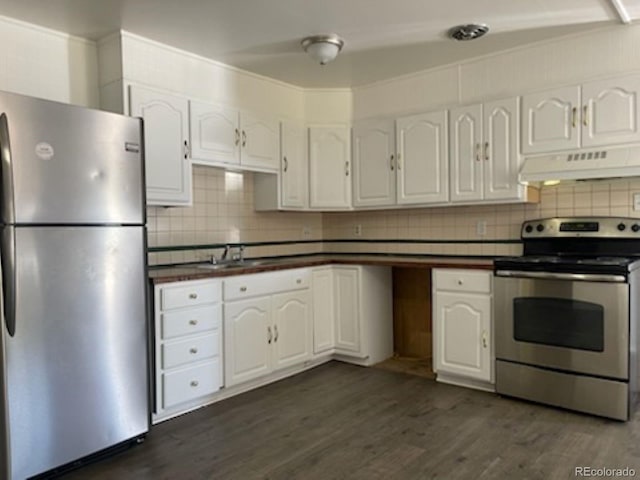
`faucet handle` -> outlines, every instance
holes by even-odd
[[[217,259],[214,253],[209,256],[209,260],[211,264],[217,264]]]

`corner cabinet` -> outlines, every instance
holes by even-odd
[[[310,205],[311,209],[325,209],[330,210],[351,208],[351,163],[350,130],[347,125],[337,125],[333,126],[310,126],[309,131],[309,175]]]
[[[492,317],[492,272],[486,271],[455,269],[433,269],[433,299],[434,367],[438,381],[493,391],[495,354],[493,348]]]
[[[154,423],[194,409],[210,403],[216,393],[223,386],[221,281],[211,280],[178,282],[158,285],[154,287],[155,319],[154,323],[155,341],[155,403],[153,415]]]
[[[312,356],[312,326],[310,288],[310,271],[306,269],[238,276],[224,281],[224,327],[225,385],[229,387],[265,376],[275,371],[302,364]]]
[[[640,142],[640,75],[602,80],[529,94],[523,97],[522,135],[523,139],[522,150],[524,154],[538,154],[556,151]]]
[[[188,100],[185,98],[142,87],[131,85],[129,89],[129,112],[131,116],[142,117],[144,121],[145,167],[147,204],[166,206],[189,206],[192,202],[192,172],[189,154],[188,130],[189,126],[188,110]]]
[[[451,203],[472,203],[526,200],[527,188],[519,183],[518,178],[521,161],[519,142],[520,122],[519,97],[451,109],[450,114],[451,193]]]
[[[315,356],[324,356],[334,353],[339,360],[360,365],[370,365],[383,361],[393,355],[393,322],[391,272],[389,267],[334,265],[327,267],[320,267],[313,270],[313,303],[314,339],[313,348]]]

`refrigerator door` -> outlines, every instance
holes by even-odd
[[[149,426],[147,351],[146,279],[143,253],[144,227],[7,227],[15,232],[15,334],[11,336],[3,324],[2,334],[5,351],[3,370],[6,380],[8,445],[11,480],[22,479],[49,470],[145,433]]]
[[[7,93],[0,91],[0,149],[2,164],[3,202],[2,223],[33,224],[144,224],[144,193],[141,124],[140,119]]]

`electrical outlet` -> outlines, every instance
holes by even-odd
[[[356,224],[354,227],[354,232],[355,236],[360,237],[362,234],[362,228],[361,224]]]
[[[311,236],[311,227],[309,226],[303,226],[302,233],[303,238],[310,238]]]
[[[636,211],[640,211],[640,193],[634,193],[633,198],[633,210]]]
[[[487,232],[487,222],[486,220],[482,220],[477,222],[476,227],[476,232],[478,236],[485,236]]]

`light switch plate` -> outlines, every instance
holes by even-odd
[[[478,236],[485,236],[487,232],[487,221],[485,220],[481,220],[477,222],[476,227],[476,232]]]
[[[634,193],[633,198],[633,210],[636,211],[640,211],[640,193]]]

